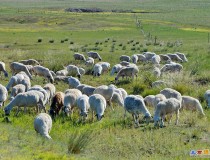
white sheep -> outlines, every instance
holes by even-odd
[[[153,102],[153,105],[156,109],[157,104],[161,101],[166,100],[166,97],[162,94],[157,94],[157,96],[156,94]]]
[[[155,55],[151,58],[151,62],[156,65],[159,65],[161,60],[159,55]]]
[[[72,115],[73,110],[76,105],[76,104],[78,97],[82,95],[81,91],[80,91],[77,89],[68,89],[65,91],[64,104],[64,112],[68,117],[71,113]]]
[[[124,119],[126,116],[126,112],[130,112],[128,113],[132,114],[133,118],[134,121],[137,126],[139,125],[139,114],[142,113],[143,113],[144,117],[145,120],[146,118],[146,123],[148,124],[151,118],[151,115],[145,104],[143,99],[138,96],[134,95],[129,95],[125,98],[124,103],[124,110],[125,108]]]
[[[143,63],[147,61],[146,57],[144,56],[146,55],[140,54],[136,54],[138,57],[138,62],[143,62]]]
[[[69,80],[70,76],[56,76],[54,79],[54,80],[57,84],[58,81],[63,81],[64,83],[68,83],[68,78]]]
[[[76,89],[80,90],[82,93],[82,89],[86,86],[89,86],[85,84],[81,84],[77,86]]]
[[[34,120],[34,127],[35,131],[41,135],[42,136],[48,139],[52,139],[49,134],[51,130],[52,126],[52,121],[51,117],[47,114],[45,113],[41,113],[37,115]]]
[[[30,78],[27,76],[25,72],[20,72],[14,76],[11,77],[6,87],[7,89],[7,91],[9,91],[11,87],[12,87],[18,84],[22,84],[25,85],[26,88],[25,89],[26,92],[31,86]]]
[[[12,86],[12,90],[10,96],[10,100],[13,100],[16,95],[20,93],[24,93],[26,89],[25,85],[21,84],[19,84],[15,85],[13,88]]]
[[[70,78],[68,80],[69,88],[75,88],[79,85],[81,84],[79,80],[77,78],[70,76]]]
[[[93,66],[94,64],[94,59],[92,57],[88,57],[85,63],[85,65],[89,66]]]
[[[207,90],[204,95],[204,98],[206,102],[208,108],[210,108],[210,90]]]
[[[84,55],[79,53],[74,53],[74,55],[73,55],[75,60],[79,60],[86,61],[86,59]]]
[[[83,68],[79,68],[79,71],[81,75],[84,75],[85,73],[85,69]]]
[[[89,101],[89,97],[86,95],[82,95],[78,97],[77,102],[77,107],[79,108],[80,112],[81,120],[84,121],[85,121],[86,117],[87,118],[89,107],[90,109]]]
[[[122,68],[117,74],[115,78],[115,81],[116,83],[121,76],[122,78],[126,77],[129,78],[127,77],[132,77],[133,80],[135,75],[137,79],[137,75],[139,71],[140,70],[136,67],[124,67],[126,68]]]
[[[135,54],[131,56],[131,59],[134,64],[137,64],[138,60],[138,56]]]
[[[125,61],[121,61],[120,63],[122,66],[126,66],[130,65],[130,62]]]
[[[161,54],[159,55],[160,57],[161,62],[165,62],[165,63],[169,61],[172,61],[170,57],[167,55]]]
[[[93,115],[95,111],[95,114],[97,118],[98,122],[99,121],[103,118],[104,112],[106,108],[106,101],[104,97],[102,95],[98,94],[94,94],[90,96],[89,99],[90,108],[92,112],[92,122],[93,120]]]
[[[175,73],[176,72],[180,72],[183,68],[184,67],[180,64],[176,63],[172,62],[174,63],[166,64],[160,69],[161,73],[162,74],[166,72]]]
[[[9,115],[11,110],[12,110],[13,107],[18,106],[18,109],[15,115],[17,116],[18,112],[19,114],[20,108],[20,107],[24,107],[25,113],[26,111],[26,107],[31,107],[36,106],[37,113],[39,112],[39,108],[45,109],[44,110],[46,114],[46,109],[44,105],[44,97],[43,93],[39,92],[41,91],[32,90],[34,91],[23,92],[25,93],[20,93],[7,105],[4,109],[6,115]]]
[[[101,65],[102,67],[102,72],[108,72],[110,68],[110,63],[106,62],[98,62],[97,64]]]
[[[0,62],[0,75],[2,71],[3,72],[5,77],[8,77],[8,73],[5,68],[5,63],[1,61]]]
[[[22,71],[25,72],[30,79],[32,79],[32,75],[30,73],[28,69],[24,64],[17,62],[13,62],[10,64],[10,68],[11,70],[13,75],[16,75],[14,74],[18,73]]]
[[[145,57],[147,61],[151,61],[152,57],[156,55],[154,52],[144,52],[143,54]]]
[[[52,74],[48,68],[38,65],[37,65],[33,67],[33,71],[35,75],[38,75],[48,79],[50,82],[51,83],[55,82],[54,81],[54,79],[52,75]]]
[[[87,53],[88,57],[92,57],[94,59],[99,59],[100,62],[102,59],[100,55],[96,52],[91,51]]]
[[[162,80],[158,80],[152,83],[152,85],[153,88],[160,86],[165,86],[166,84],[167,83]]]
[[[160,127],[163,127],[164,126],[164,122],[165,116],[169,114],[170,115],[169,122],[170,124],[172,116],[175,111],[176,115],[176,120],[175,124],[177,125],[178,124],[179,114],[179,110],[181,107],[181,102],[178,100],[174,98],[170,98],[159,102],[156,107],[154,115],[154,124],[155,128],[157,125],[159,128],[159,120],[160,122]]]
[[[32,76],[33,72],[33,65],[25,65]]]
[[[198,99],[188,96],[182,96],[182,107],[181,109],[191,110],[194,111],[199,110],[197,111],[201,114],[199,115],[205,116],[202,106]]]
[[[116,73],[117,73],[121,70],[123,66],[121,64],[117,64],[113,66],[110,74],[111,76],[115,74]]]
[[[128,94],[127,94],[126,90],[122,88],[118,88],[119,91],[120,89],[123,99],[124,100]]]
[[[154,66],[152,71],[154,76],[157,78],[159,78],[161,76],[161,72],[159,68]]]
[[[49,104],[55,94],[56,90],[55,86],[53,86],[55,85],[51,83],[47,83],[43,88],[43,90],[44,88],[47,93],[49,98],[48,102]]]
[[[19,62],[25,65],[40,65],[40,64],[37,60],[33,59],[30,59],[26,60],[22,60]]]
[[[120,61],[124,61],[129,62],[131,61],[131,58],[129,56],[125,55],[121,55],[120,57]]]
[[[162,90],[161,89],[160,94],[163,94],[167,99],[170,98],[175,98],[181,102],[182,101],[182,97],[180,93],[177,91],[173,89],[169,88],[166,88]]]
[[[4,102],[6,101],[8,94],[7,90],[1,83],[0,86],[0,109],[3,105],[4,107]]]
[[[111,100],[109,100],[113,103],[117,103],[116,104],[123,107],[124,103],[124,100],[121,94],[121,91],[120,93],[116,92],[114,92],[112,98],[111,96]]]
[[[149,95],[144,98],[145,105],[149,107],[153,107],[154,108],[155,107],[154,104],[155,95]]]
[[[71,76],[75,76],[75,75],[80,79],[81,78],[81,74],[78,67],[74,65],[68,65],[66,68],[68,72],[69,75]]]
[[[56,76],[67,76],[68,74],[68,72],[66,68],[65,69],[57,71],[56,74]]]
[[[167,53],[169,54],[167,54],[171,59],[172,61],[181,62],[182,64],[183,60],[176,54]]]
[[[87,85],[82,88],[82,93],[88,96],[94,95],[93,94],[96,88],[92,86]]]
[[[103,68],[102,67],[100,64],[95,64],[93,68],[93,76],[100,76],[102,73]]]
[[[188,62],[188,60],[185,55],[184,53],[177,52],[174,54],[177,54],[183,61],[184,62]]]

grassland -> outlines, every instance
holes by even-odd
[[[113,65],[119,62],[119,56],[123,54],[131,55],[135,53],[140,53],[147,50],[159,53],[171,53],[179,51],[187,54],[189,62],[183,64],[184,70],[181,74],[163,77],[171,87],[178,90],[184,95],[189,95],[198,98],[204,107],[206,106],[203,96],[204,92],[209,88],[210,46],[208,42],[209,22],[210,3],[206,0],[199,1],[181,0],[170,2],[163,0],[152,0],[130,1],[122,0],[106,1],[88,0],[82,1],[64,0],[60,1],[24,0],[17,1],[13,0],[6,1],[2,0],[0,4],[0,60],[5,62],[7,69],[10,62],[24,59],[33,58],[40,60],[41,64],[55,71],[68,64],[76,64],[84,67],[84,63],[73,61],[73,52],[85,53],[90,50],[99,51],[104,61],[109,61]],[[114,111],[108,108],[105,114],[105,118],[100,122],[77,124],[77,113],[73,117],[73,121],[67,118],[64,120],[61,115],[53,124],[51,135],[54,141],[47,141],[35,133],[33,126],[33,120],[36,114],[32,111],[26,115],[22,113],[16,118],[12,112],[10,118],[12,123],[4,123],[4,112],[0,110],[0,159],[123,159],[190,159],[189,152],[193,149],[210,149],[210,111],[205,109],[206,117],[201,119],[194,113],[185,111],[180,114],[180,123],[177,127],[173,124],[161,129],[154,129],[152,123],[147,126],[142,123],[140,128],[134,128],[130,115],[124,122],[122,108],[116,106]],[[129,94],[140,94],[144,96],[157,93],[163,88],[152,89],[150,83],[156,79],[148,71],[148,66],[139,65],[141,72],[136,81],[123,81],[117,85],[126,89]],[[78,154],[73,154],[68,152],[69,139],[75,133],[79,135],[91,133],[85,131],[92,130],[91,139],[84,149]],[[113,83],[114,78],[106,74],[94,79],[91,75],[85,75],[80,82],[95,86]],[[100,8],[108,11],[101,13],[70,13],[63,10],[70,8]],[[63,91],[69,87],[66,83],[60,83],[56,85],[57,91]],[[111,13],[111,9],[131,10],[136,13]],[[43,85],[42,78],[37,78],[31,83]],[[0,83],[5,85],[8,83],[8,79],[0,77]],[[163,45],[153,45],[155,35],[157,39],[157,43]],[[142,24],[139,28],[136,24],[137,20]],[[36,41],[42,39],[41,44]],[[154,109],[149,108],[152,114]],[[54,39],[54,43],[48,42]]]

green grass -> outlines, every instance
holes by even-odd
[[[205,109],[203,93],[209,88],[210,48],[207,37],[210,30],[209,21],[210,3],[206,0],[199,1],[183,0],[169,2],[165,0],[147,0],[135,1],[121,0],[107,1],[87,0],[83,1],[67,0],[25,1],[5,0],[0,2],[0,60],[5,62],[10,76],[9,63],[15,61],[32,58],[40,60],[42,65],[56,71],[62,69],[64,65],[73,64],[84,67],[84,63],[74,61],[73,57],[74,51],[85,54],[92,49],[100,53],[104,61],[110,62],[111,66],[120,62],[119,57],[123,54],[130,55],[148,50],[159,54],[179,52],[186,53],[189,63],[183,63],[184,69],[183,73],[172,75],[166,75],[161,78],[167,82],[169,87],[176,89],[184,95],[189,95],[199,99]],[[36,114],[33,109],[27,114],[20,113],[19,117],[14,117],[15,108],[10,117],[11,123],[4,123],[4,112],[0,110],[0,159],[107,159],[190,159],[189,152],[193,149],[210,149],[210,129],[209,125],[210,119],[210,111],[205,108],[206,118],[199,119],[196,113],[186,112],[180,112],[180,122],[179,126],[174,126],[175,116],[173,118],[173,123],[161,129],[153,129],[153,122],[147,126],[143,123],[140,128],[135,128],[130,114],[124,121],[123,116],[124,110],[118,106],[114,106],[114,112],[108,106],[104,119],[100,122],[90,122],[90,115],[86,124],[77,124],[78,116],[77,112],[74,113],[73,120],[59,116],[53,126],[50,134],[53,140],[49,142],[36,134],[33,128],[33,120]],[[121,81],[116,86],[125,88],[129,94],[140,94],[144,96],[151,94],[157,94],[163,87],[155,89],[151,88],[151,83],[157,79],[150,74],[148,65],[138,64],[140,71],[138,78],[134,81],[126,80]],[[113,13],[109,12],[99,13],[68,13],[63,10],[70,7],[81,8],[88,8],[97,7],[108,11],[115,9],[130,10],[142,13]],[[81,83],[97,86],[114,83],[114,75],[112,78],[109,74],[104,74],[99,78],[95,78],[91,75],[84,75],[81,79]],[[56,91],[64,91],[68,88],[67,84],[61,82],[56,85]],[[39,84],[43,86],[43,80],[39,77],[32,81],[32,85]],[[8,84],[8,78],[0,77],[0,83],[4,85]],[[70,153],[74,147],[79,148],[79,154]],[[161,45],[153,45],[155,36]],[[141,21],[141,27],[136,27],[136,20]],[[148,108],[153,115],[153,108]],[[48,42],[54,40],[53,44]],[[42,38],[42,42],[37,41]],[[179,43],[183,45],[174,45]]]

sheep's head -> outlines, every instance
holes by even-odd
[[[143,118],[143,120],[145,120],[147,125],[148,125],[152,118],[151,115],[145,115]]]
[[[3,102],[1,100],[0,102],[0,107],[4,106],[3,105]]]
[[[55,119],[56,113],[56,111],[52,109],[51,109],[48,111],[52,119]]]
[[[102,58],[99,58],[99,61],[102,61]]]
[[[96,116],[98,121],[100,121],[104,116],[105,115],[101,115],[97,114],[94,116]]]
[[[98,78],[101,74],[99,73],[97,73]]]
[[[6,107],[4,109],[6,117],[7,116],[11,115],[10,114],[10,109]]]
[[[160,117],[158,117],[154,116],[153,121],[154,119],[154,127],[159,127]]]
[[[68,116],[72,113],[71,107],[69,106],[64,106],[63,110],[67,117]]]
[[[6,72],[4,72],[4,76],[7,77],[8,77],[8,73]]]

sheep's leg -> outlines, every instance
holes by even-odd
[[[161,117],[160,125],[161,129],[164,125],[164,123],[165,115]]]
[[[92,123],[93,121],[94,115],[94,111],[92,111]]]
[[[171,120],[173,115],[171,113],[169,117],[168,124],[172,123],[171,122]]]
[[[15,116],[17,116],[20,111],[20,107],[18,107],[17,112],[16,111]]]
[[[177,110],[176,113],[176,120],[175,125],[178,125],[179,115],[179,110]]]

